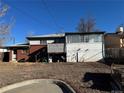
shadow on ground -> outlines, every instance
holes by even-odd
[[[87,83],[87,86],[90,88],[99,90],[104,91],[111,91],[111,87],[110,82],[111,82],[111,78],[110,74],[102,73],[93,73],[87,72],[84,76],[84,78],[82,80],[83,83]]]

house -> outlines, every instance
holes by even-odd
[[[18,61],[23,62],[21,61],[38,62],[75,62],[95,62],[103,59],[104,57],[104,32],[81,32],[83,33],[77,32],[68,32],[66,33],[60,34],[56,34],[31,36],[27,37],[28,43],[26,44],[20,44],[6,47],[9,51],[9,61]]]

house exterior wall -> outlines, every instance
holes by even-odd
[[[15,50],[12,50],[12,61],[15,62],[17,61],[17,53],[14,53]]]
[[[17,51],[15,55],[14,52],[14,48],[10,48],[12,49],[9,49],[9,61],[18,61],[19,62],[24,61],[28,61],[28,57],[29,59],[28,54],[28,53],[25,52],[26,50],[22,48],[23,49],[16,49]]]
[[[9,57],[9,61],[13,61],[22,62],[27,62],[25,61],[33,62],[37,61],[36,56],[43,55],[44,53],[43,49],[47,46],[41,45],[30,45],[30,47],[26,49],[24,48],[10,48]],[[14,53],[14,49],[18,50],[17,51],[16,54],[12,54]],[[13,57],[13,56],[15,56],[14,60]],[[45,51],[46,53],[46,50]]]
[[[9,55],[9,61],[12,61],[12,50],[10,50]]]
[[[71,38],[67,36],[66,39],[66,56],[67,62],[94,62],[98,61],[103,60],[104,52],[103,34],[95,34],[97,35],[93,34],[94,35],[89,34],[88,36],[88,34],[80,37],[77,36],[77,34],[75,39],[73,35]],[[95,37],[98,36],[98,38]],[[88,42],[87,40],[88,37]],[[85,36],[85,40],[84,38]],[[69,39],[71,40],[68,40]],[[77,43],[74,43],[75,42]]]
[[[44,56],[45,58],[47,54],[46,45],[30,45],[29,52],[29,61],[34,62],[38,61],[42,61],[44,58]]]
[[[95,62],[101,60],[103,57],[103,53],[102,55],[103,50],[101,49],[103,49],[102,44],[102,42],[98,43],[75,43],[67,44],[66,47],[67,52],[66,56],[67,58],[67,62],[77,62],[78,59],[78,62]],[[78,51],[76,50],[81,49]]]
[[[17,58],[17,61],[28,61],[28,57],[29,59],[28,54],[27,52],[26,54],[26,51],[22,49],[18,49],[20,50],[17,50],[17,56],[16,54]]]
[[[30,40],[29,43],[31,45],[40,45],[40,40]]]
[[[1,47],[0,52],[8,52],[8,50],[6,49],[2,49]]]
[[[43,45],[30,45],[29,54],[31,54],[37,51],[38,51],[43,48],[47,46]]]

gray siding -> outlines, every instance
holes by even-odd
[[[56,43],[54,44],[48,44],[47,49],[49,54],[50,53],[60,53],[65,52],[65,50],[64,43]]]

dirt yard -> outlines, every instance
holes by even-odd
[[[1,87],[18,82],[31,79],[44,79],[48,78],[53,79],[59,79],[64,81],[71,85],[77,93],[109,93],[110,91],[110,79],[109,74],[111,71],[110,72],[110,67],[101,63],[52,63],[48,64],[38,63],[0,63],[0,87]]]

